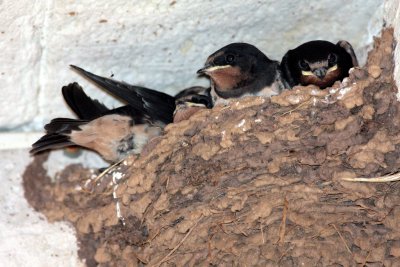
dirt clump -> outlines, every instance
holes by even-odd
[[[43,170],[44,156],[37,157],[24,174],[26,196],[32,205],[46,215],[49,220],[68,220],[75,226],[80,243],[80,256],[85,258],[88,266],[184,266],[230,266],[234,265],[243,266],[400,266],[400,182],[375,184],[346,182],[341,178],[358,176],[373,177],[399,171],[400,165],[400,106],[396,97],[397,89],[393,80],[393,30],[385,29],[381,38],[376,38],[374,48],[369,54],[367,67],[353,69],[349,77],[324,91],[312,86],[294,88],[270,99],[251,97],[232,102],[229,106],[199,111],[189,119],[167,126],[166,134],[152,143],[152,149],[137,158],[132,157],[98,181],[94,181],[94,172],[75,165],[67,167],[57,181],[52,183]]]

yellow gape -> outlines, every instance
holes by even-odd
[[[307,76],[314,75],[314,73],[310,71],[301,71],[301,72],[303,76]]]
[[[213,66],[206,69],[204,70],[207,72],[211,72],[221,69],[223,69],[228,68],[233,66],[229,65],[224,65],[222,66]]]
[[[305,76],[309,76],[314,75],[315,77],[315,74],[311,71],[301,71],[302,75]],[[337,64],[333,66],[328,69],[326,73],[327,73],[337,70],[338,67]]]
[[[337,69],[338,65],[337,67],[337,64],[333,66],[327,70],[327,73],[331,72]]]

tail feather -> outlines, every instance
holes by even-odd
[[[79,126],[86,124],[88,121],[84,120],[80,120],[64,118],[57,118],[52,120],[49,124],[45,125],[46,134],[33,144],[30,153],[34,154],[45,150],[61,148],[73,145],[77,145],[71,141],[69,134],[73,131],[80,130]]]
[[[130,116],[134,119],[135,123],[143,123],[145,114],[129,105],[122,106],[117,108],[111,109],[108,108],[97,100],[93,99],[86,95],[82,88],[78,83],[74,82],[62,88],[62,92],[65,100],[70,107],[76,114],[81,120],[93,120],[105,115],[113,114],[117,114]],[[63,123],[65,122],[59,120],[71,120],[69,119],[56,119]]]
[[[50,149],[56,149],[65,147],[73,145],[75,145],[72,141],[71,143],[69,136],[64,135],[55,133],[49,133],[51,134],[47,134],[42,137],[32,145],[32,150],[31,148],[30,153],[34,154]]]
[[[50,120],[52,121],[44,126],[44,127],[47,133],[48,134],[52,133],[63,134],[69,133],[74,130],[75,131],[80,130],[79,126],[86,124],[89,121],[85,120],[80,120],[65,118],[56,118],[52,120]]]
[[[67,104],[80,119],[91,120],[100,117],[110,110],[103,104],[98,101],[93,99],[86,95],[82,88],[78,83],[74,82],[62,87],[62,93]]]
[[[126,102],[134,108],[155,120],[159,120],[165,123],[169,123],[173,121],[173,113],[175,109],[175,98],[167,94],[143,87],[131,85],[111,79],[99,76],[89,72],[77,66],[71,65],[77,72],[115,96]]]

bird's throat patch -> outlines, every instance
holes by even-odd
[[[336,80],[338,80],[341,75],[341,70],[334,66],[329,69],[328,70],[324,78],[323,79],[319,79],[318,77],[311,73],[311,75],[304,75],[302,71],[302,76],[300,77],[300,81],[301,85],[306,86],[310,84],[314,84],[323,89],[327,87],[332,86]]]
[[[217,69],[210,74],[210,76],[213,81],[214,85],[217,89],[218,91],[225,92],[237,87],[238,84],[245,78],[241,72],[239,67],[235,67],[229,66],[229,67]]]

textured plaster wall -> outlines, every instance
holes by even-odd
[[[230,1],[220,0],[208,1],[186,0],[121,1],[99,0],[65,1],[47,0],[38,1],[26,0],[15,1],[0,0],[0,82],[1,86],[0,111],[0,130],[41,130],[44,123],[53,117],[70,115],[62,99],[60,92],[61,86],[73,81],[82,83],[90,94],[98,97],[110,105],[115,104],[112,98],[103,94],[70,70],[68,64],[75,64],[96,73],[135,83],[171,93],[188,86],[199,84],[206,85],[208,80],[197,78],[195,72],[202,65],[209,54],[230,42],[242,41],[254,44],[272,58],[279,60],[288,48],[292,48],[303,42],[314,39],[325,39],[335,42],[339,39],[346,39],[352,43],[361,58],[365,58],[365,48],[372,40],[372,36],[378,33],[382,25],[383,11],[383,0],[318,0],[300,1],[294,0],[278,1],[238,0]],[[391,6],[398,4],[398,0],[393,0]]]
[[[0,266],[15,267],[46,267],[51,266],[66,267],[85,266],[78,257],[78,246],[73,227],[65,222],[61,222],[49,223],[43,215],[33,210],[24,197],[24,191],[22,187],[22,174],[29,160],[29,156],[26,150],[16,150],[0,151],[1,161],[0,176],[2,183],[0,189]]]
[[[398,44],[396,47],[394,56],[395,58],[395,65],[394,76],[396,80],[397,84],[397,87],[400,88],[400,44],[399,46],[400,40],[400,0],[395,0],[391,1],[386,1],[384,7],[384,18],[387,24],[393,26],[394,28],[394,34]],[[400,98],[400,91],[397,96],[399,100]]]

